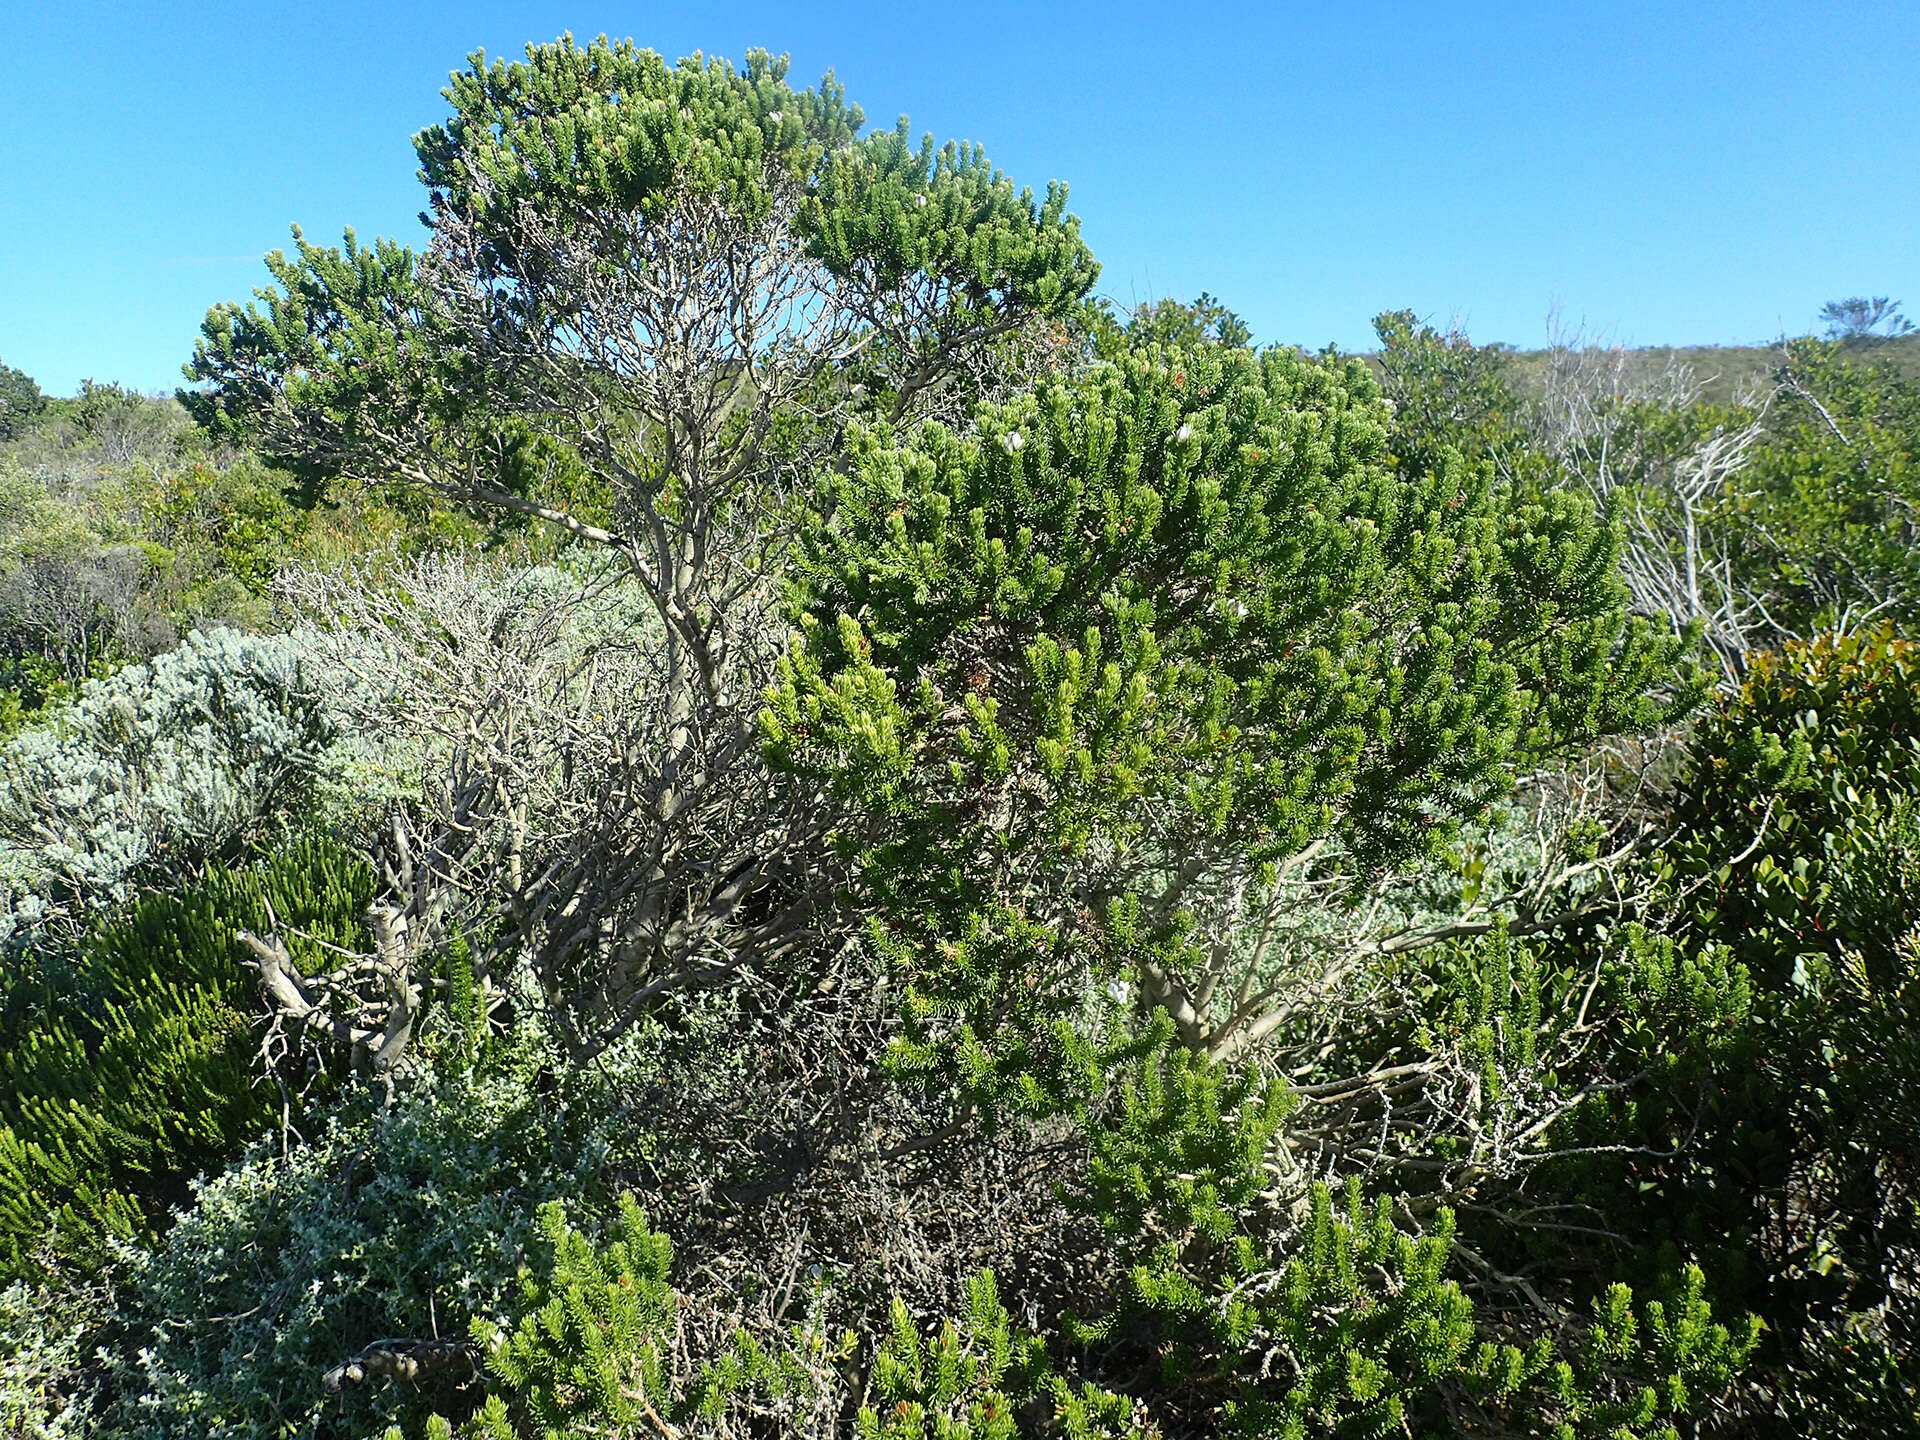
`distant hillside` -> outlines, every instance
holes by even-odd
[[[1702,385],[1701,399],[1711,403],[1726,404],[1757,386],[1768,384],[1782,357],[1779,342],[1767,345],[1745,346],[1640,347],[1629,349],[1630,364],[1642,373],[1653,375],[1676,363],[1689,367]],[[1892,360],[1906,378],[1920,377],[1920,331],[1895,339],[1875,339],[1853,343],[1847,348],[1857,359]],[[1547,362],[1547,350],[1516,350],[1511,354],[1505,371],[1510,383],[1523,394],[1537,394]]]

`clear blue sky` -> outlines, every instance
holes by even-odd
[[[1243,313],[1260,341],[1366,346],[1372,314],[1391,307],[1464,321],[1477,339],[1538,344],[1550,306],[1630,344],[1740,342],[1811,329],[1823,300],[1860,293],[1888,294],[1920,309],[1920,3],[1294,3],[1211,5],[779,4],[222,3],[0,2],[0,359],[69,394],[83,376],[170,390],[206,308],[264,281],[258,258],[300,222],[310,237],[336,239],[343,226],[416,240],[421,197],[408,137],[443,114],[438,89],[474,47],[515,55],[528,40],[610,32],[677,57],[696,49],[735,58],[755,44],[788,53],[805,84],[831,66],[877,125],[904,113],[939,137],[976,139],[1021,184],[1066,179],[1109,295],[1121,302],[1211,290]]]

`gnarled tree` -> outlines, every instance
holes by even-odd
[[[900,427],[929,412],[954,413],[1034,366],[1043,327],[1079,302],[1097,275],[1058,185],[1039,203],[993,170],[977,147],[911,145],[906,128],[861,137],[862,116],[830,78],[813,91],[790,88],[784,62],[756,52],[742,69],[696,56],[675,66],[628,43],[576,46],[569,37],[511,65],[477,56],[445,91],[454,114],[417,138],[434,234],[422,255],[385,241],[269,257],[276,282],[253,306],[217,306],[187,372],[206,385],[186,398],[205,423],[240,431],[319,485],[334,475],[412,484],[453,500],[539,520],[617,554],[657,616],[655,727],[630,765],[610,773],[599,835],[570,834],[568,856],[502,866],[505,914],[588,1049],[615,1033],[645,999],[786,950],[822,854],[816,820],[760,767],[751,722],[778,637],[767,621],[803,475],[836,461],[850,420]],[[423,873],[466,871],[496,837],[466,822],[472,798],[448,797]],[[501,780],[471,751],[467,781],[477,794]]]

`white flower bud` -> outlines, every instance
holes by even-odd
[[[1190,424],[1182,424],[1176,432],[1175,438],[1177,442],[1185,444],[1192,436],[1194,430]]]

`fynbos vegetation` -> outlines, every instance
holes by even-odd
[[[803,90],[765,53],[741,65],[567,39],[454,75],[446,120],[417,137],[430,243],[296,243],[252,301],[211,311],[176,402],[95,386],[67,401],[0,367],[0,595],[9,736],[1,749],[0,1426],[17,1436],[772,1437],[1872,1436],[1920,1427],[1915,999],[1920,952],[1919,395],[1891,301],[1836,301],[1830,338],[1789,341],[1732,397],[1685,366],[1568,342],[1527,357],[1385,313],[1370,357],[1261,347],[1220,300],[1112,309],[1061,187],[1019,189],[975,147],[872,131],[832,79]]]

